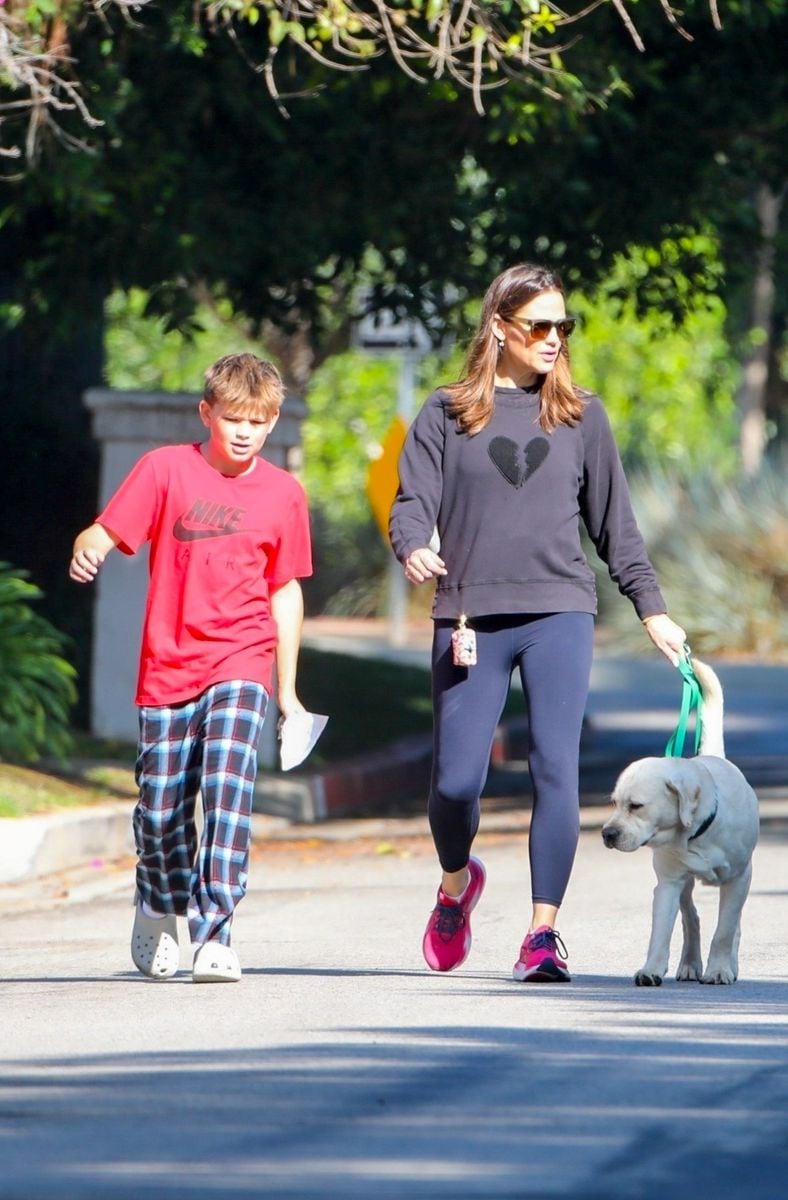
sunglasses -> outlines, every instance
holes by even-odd
[[[541,341],[546,339],[554,327],[561,340],[565,341],[572,335],[577,324],[577,319],[568,317],[555,321],[547,319],[529,319],[513,317],[509,318],[509,322],[526,327],[529,335],[534,341]]]

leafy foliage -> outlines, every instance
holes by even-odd
[[[448,293],[458,302],[482,292],[485,281],[516,259],[535,258],[557,264],[577,283],[591,283],[631,241],[657,246],[666,229],[716,227],[724,271],[717,285],[728,289],[750,277],[758,234],[752,223],[752,181],[765,178],[777,186],[785,177],[785,76],[778,51],[785,38],[786,0],[761,5],[756,13],[726,4],[724,30],[714,32],[706,0],[686,3],[684,20],[696,40],[690,45],[669,26],[660,0],[637,6],[649,54],[635,53],[609,3],[590,7],[578,27],[589,31],[565,56],[573,71],[600,84],[612,61],[628,86],[603,110],[558,103],[524,83],[491,91],[485,120],[457,102],[459,85],[450,77],[420,88],[385,54],[373,59],[363,76],[300,66],[296,50],[288,57],[289,119],[283,122],[247,63],[266,57],[268,17],[284,7],[278,0],[212,5],[175,0],[166,6],[144,4],[130,25],[115,4],[101,7],[107,35],[96,21],[71,21],[71,46],[98,122],[94,156],[60,154],[45,146],[40,169],[10,196],[0,237],[13,284],[8,299],[20,315],[89,273],[109,286],[143,286],[173,327],[188,323],[195,287],[219,288],[236,310],[286,329],[307,328],[313,342],[336,330],[336,314],[350,309],[358,277],[375,249],[374,300],[422,314]],[[673,296],[674,267],[697,288],[704,283],[703,264],[686,256],[650,267],[664,304],[681,316],[681,298]],[[201,6],[226,32],[193,44],[188,33]],[[501,11],[514,21],[525,0],[479,5],[479,21]],[[333,0],[311,6],[342,28],[351,8]],[[50,303],[46,329],[62,324],[77,307]],[[726,91],[708,85],[719,77],[731,81]],[[461,6],[440,0],[435,15]]]
[[[125,17],[140,10],[150,0],[25,0],[21,5],[13,0],[4,0],[0,12],[0,135],[0,162],[16,163],[25,158],[29,167],[39,158],[45,131],[70,150],[89,151],[84,135],[102,124],[92,113],[70,49],[70,29],[92,18],[102,22],[107,33],[106,10],[113,7]],[[78,134],[69,130],[69,114],[77,117]]]
[[[336,519],[356,522],[367,516],[369,508],[364,491],[364,481],[368,465],[377,457],[396,410],[397,398],[398,366],[395,358],[374,358],[363,352],[352,351],[329,358],[315,374],[307,397],[309,413],[303,428],[304,478],[311,500],[330,510]]]
[[[312,611],[362,615],[380,612],[383,607],[383,581],[389,553],[372,519],[365,491],[365,479],[370,463],[378,453],[397,408],[397,364],[391,359],[376,359],[362,353],[350,352],[329,358],[315,374],[307,395],[308,415],[302,428],[304,456],[303,478],[310,504],[315,538],[315,574],[305,585],[306,601]]]
[[[33,611],[29,603],[41,597],[40,590],[26,579],[26,573],[0,563],[0,720],[0,758],[12,761],[33,761],[43,755],[63,756],[70,748],[69,721],[70,710],[76,698],[75,671],[63,655],[65,639],[49,622]]]
[[[535,83],[554,100],[570,98],[576,103],[602,102],[605,95],[619,84],[615,70],[610,68],[607,87],[594,97],[581,79],[567,69],[562,55],[576,35],[576,27],[596,8],[608,6],[621,18],[636,44],[642,46],[634,26],[618,0],[598,0],[574,15],[548,0],[504,0],[498,3],[470,0],[380,0],[372,6],[356,0],[289,0],[285,5],[273,0],[202,0],[210,21],[233,31],[237,37],[244,25],[267,27],[267,54],[260,65],[272,96],[280,100],[275,68],[278,52],[285,43],[322,66],[341,71],[361,70],[375,57],[388,53],[404,74],[421,83],[442,77],[471,92],[477,113],[484,113],[484,93],[514,79]]]
[[[0,364],[14,454],[0,481],[0,502],[17,515],[2,556],[28,568],[44,590],[48,614],[73,635],[82,678],[87,678],[88,606],[62,570],[72,532],[93,519],[98,470],[81,391],[100,382],[103,302],[114,288],[142,287],[170,327],[187,329],[204,288],[222,296],[254,323],[302,338],[318,359],[345,345],[356,283],[366,271],[377,303],[419,316],[437,301],[457,314],[509,262],[534,257],[559,267],[571,285],[586,292],[630,243],[653,246],[712,225],[724,272],[714,285],[726,305],[732,336],[747,332],[750,288],[760,235],[753,217],[752,191],[760,179],[778,189],[786,176],[786,0],[725,1],[721,33],[711,27],[708,0],[684,0],[682,20],[696,40],[688,43],[668,23],[660,0],[623,5],[635,16],[648,53],[636,51],[608,3],[590,12],[577,48],[565,51],[564,65],[590,91],[604,88],[611,62],[627,84],[603,108],[549,100],[539,86],[515,81],[486,93],[483,119],[451,75],[417,85],[384,53],[359,73],[323,69],[285,38],[276,61],[287,69],[288,119],[283,119],[249,64],[264,62],[269,44],[265,13],[251,26],[239,13],[217,37],[195,19],[195,0],[147,3],[127,22],[118,5],[97,0],[102,16],[83,21],[87,0],[74,0],[68,43],[97,127],[89,136],[95,153],[63,153],[61,144],[46,136],[33,169],[4,188],[0,220]],[[682,316],[684,296],[675,301],[671,281],[693,273],[703,287],[703,263],[660,263],[650,274],[662,282],[656,306]],[[776,243],[774,344],[784,356],[788,288],[784,223]],[[59,114],[69,135],[84,136],[83,121],[76,111]],[[595,366],[588,380],[607,396],[611,391]],[[43,546],[38,531],[51,521],[52,535]],[[0,10],[24,13],[24,0]]]
[[[739,376],[726,335],[727,310],[711,286],[696,292],[675,263],[680,254],[691,252],[706,263],[706,273],[712,280],[720,265],[713,238],[697,235],[680,247],[669,241],[654,249],[635,246],[615,259],[611,270],[594,290],[581,294],[570,304],[582,320],[572,344],[572,365],[576,381],[600,393],[610,416],[624,461],[630,466],[658,463],[683,470],[702,465],[729,474],[735,467],[735,390]],[[661,302],[656,266],[673,261],[672,288],[683,296],[684,318],[679,326]],[[650,305],[641,304],[643,288],[653,287]]]
[[[700,653],[747,653],[770,659],[785,659],[788,636],[788,484],[783,473],[765,468],[755,480],[723,480],[708,471],[680,476],[654,467],[632,482],[633,503],[672,616],[686,627],[691,648]],[[604,626],[615,634],[619,648],[635,651],[648,647],[628,604],[612,597],[612,586],[599,565]]]
[[[638,50],[646,48],[623,0],[594,0],[574,14],[548,0],[377,0],[372,6],[356,0],[193,0],[172,14],[171,29],[180,46],[198,58],[208,53],[211,33],[225,32],[265,78],[268,91],[282,107],[282,98],[275,68],[282,49],[289,48],[284,72],[292,95],[293,54],[299,54],[318,69],[336,74],[366,68],[374,57],[388,55],[402,73],[421,83],[443,79],[471,92],[476,111],[484,113],[483,94],[513,79],[535,84],[549,99],[569,101],[577,109],[601,103],[623,84],[614,65],[605,66],[603,84],[595,86],[568,66],[563,57],[596,9],[605,9],[621,22]],[[145,30],[147,11],[155,7],[151,0],[6,0],[0,6],[0,132],[0,159],[37,161],[46,132],[70,149],[91,150],[85,134],[104,124],[91,103],[90,73],[83,79],[84,67],[74,46],[83,25],[98,24],[102,53],[109,58],[115,50],[115,16],[128,28]],[[676,16],[667,0],[649,0],[649,10],[661,11],[676,28]],[[720,29],[714,0],[711,24]]]
[[[117,289],[107,300],[106,309],[107,321],[105,378],[111,388],[201,392],[204,371],[209,364],[228,352],[249,352],[264,355],[265,351],[244,320],[234,313],[228,301],[207,299],[195,309],[187,329],[171,328],[167,319],[152,309],[150,294],[139,288]]]

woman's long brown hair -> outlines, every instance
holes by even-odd
[[[487,425],[493,414],[495,377],[499,354],[499,346],[492,327],[496,313],[504,320],[510,320],[524,304],[545,291],[557,291],[565,296],[564,288],[559,276],[548,269],[534,264],[516,264],[497,276],[485,294],[478,330],[470,346],[461,380],[442,389],[451,397],[450,413],[456,419],[461,430],[471,435],[476,434]],[[560,424],[575,425],[581,418],[584,402],[581,394],[572,383],[567,343],[562,340],[560,351],[552,371],[541,378],[539,424],[544,431],[551,432]]]

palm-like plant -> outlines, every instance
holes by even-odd
[[[66,643],[65,637],[31,607],[31,602],[41,597],[41,591],[26,578],[26,573],[0,562],[0,759],[12,761],[33,761],[44,755],[63,757],[70,747],[69,715],[76,698],[75,670],[63,655]]]

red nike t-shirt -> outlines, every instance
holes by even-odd
[[[96,520],[121,539],[117,548],[130,555],[150,540],[150,578],[143,629],[136,701],[137,705],[165,705],[191,699],[215,683],[236,678],[258,682],[271,690],[277,631],[270,609],[269,588],[312,574],[308,510],[303,489],[292,475],[258,456],[251,471],[238,477],[225,476],[207,464],[197,443],[159,448],[141,457]]]

